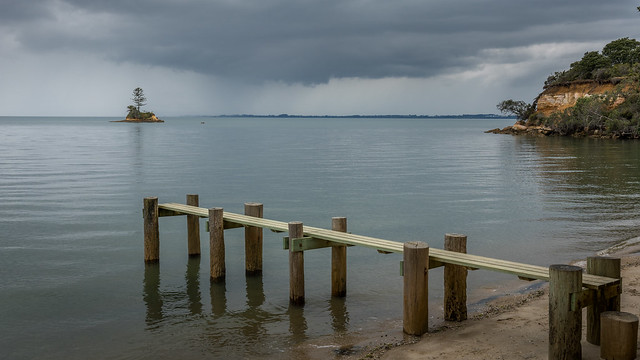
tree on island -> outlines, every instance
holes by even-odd
[[[138,87],[133,90],[133,95],[132,99],[136,106],[138,111],[140,111],[140,108],[145,105],[147,100],[145,96],[144,95],[143,89],[139,87]]]
[[[128,121],[155,122],[163,122],[158,119],[153,112],[144,112],[140,110],[141,107],[146,105],[147,100],[145,96],[142,88],[138,87],[133,90],[133,95],[132,99],[135,105],[131,105],[127,106],[128,112],[126,119]]]

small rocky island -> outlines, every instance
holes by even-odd
[[[512,126],[486,131],[493,133],[520,135],[589,137],[621,139],[640,139],[640,41],[628,38],[621,38],[606,45],[601,52],[593,51],[585,53],[582,59],[571,64],[569,70],[557,72],[549,76],[545,82],[543,90],[530,105],[523,101],[505,100],[497,105],[498,109],[505,114],[514,114],[518,121]]]
[[[128,113],[125,120],[113,121],[116,122],[122,122],[145,123],[163,123],[164,121],[158,118],[153,112],[149,112],[141,111],[140,108],[145,105],[147,100],[142,89],[143,88],[138,87],[133,90],[133,95],[132,99],[135,105],[128,105]]]

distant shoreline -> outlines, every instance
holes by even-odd
[[[389,119],[393,118],[402,119],[440,119],[444,118],[457,119],[515,119],[515,116],[509,115],[509,116],[493,114],[472,114],[450,115],[304,115],[286,114],[272,115],[236,114],[234,115],[203,115],[203,117],[222,118],[242,117],[243,118],[374,118]]]

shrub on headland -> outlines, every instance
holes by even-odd
[[[584,136],[596,136],[620,138],[640,138],[640,42],[634,39],[623,38],[611,42],[605,46],[601,52],[593,51],[585,53],[582,59],[571,64],[570,69],[550,75],[545,82],[545,89],[556,86],[568,86],[575,83],[588,82],[612,84],[613,90],[603,94],[593,94],[578,99],[574,106],[550,114],[546,116],[537,110],[537,97],[531,105],[522,101],[506,100],[496,105],[501,112],[515,114],[519,122],[531,126],[542,126],[549,130],[545,133],[556,133],[561,135]]]

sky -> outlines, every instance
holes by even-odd
[[[538,95],[548,75],[566,69],[588,51],[599,51],[607,42],[624,37],[640,39],[640,0],[563,0],[159,0],[0,0],[0,116],[125,116],[134,88],[141,86],[148,100],[144,109],[162,116],[242,114],[298,114],[302,115],[399,114],[431,115],[497,113],[496,104],[506,98],[530,102]]]

